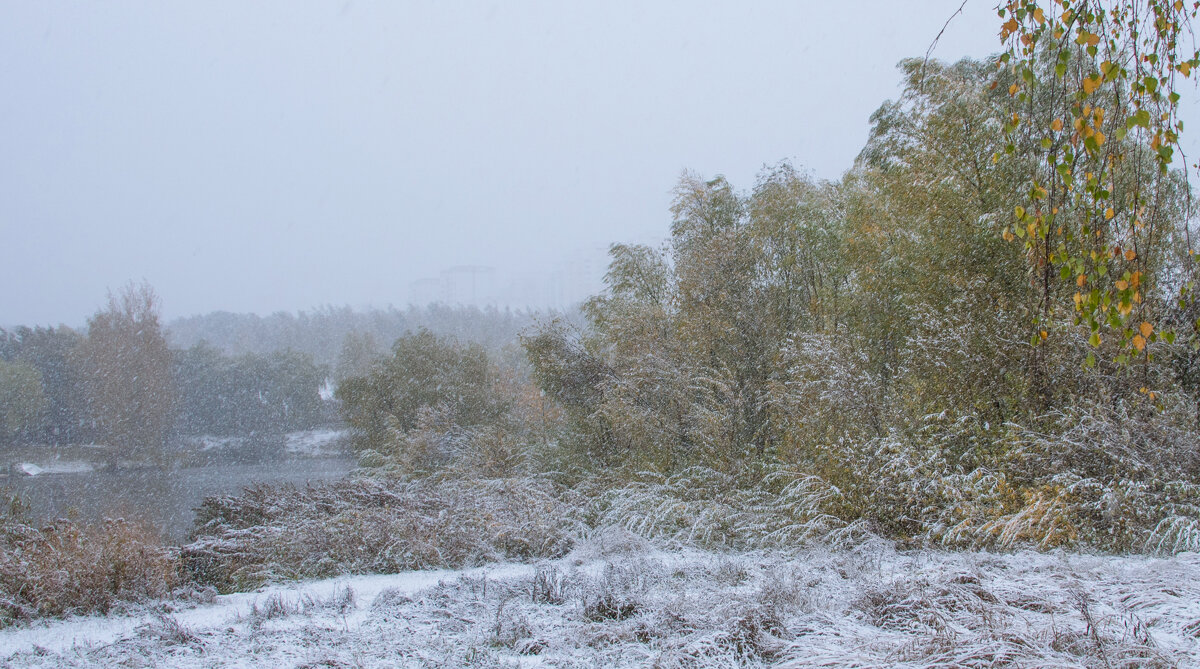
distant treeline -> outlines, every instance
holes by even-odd
[[[65,444],[74,443],[159,443],[169,438],[204,435],[225,436],[252,436],[308,429],[336,418],[332,408],[319,392],[329,377],[328,367],[314,363],[310,355],[293,351],[227,356],[203,343],[186,350],[165,350],[166,357],[145,357],[139,369],[127,375],[98,365],[88,335],[64,326],[0,330],[0,442]]]
[[[167,340],[172,348],[189,348],[203,341],[229,355],[255,354],[262,355],[277,351],[288,350],[309,354],[319,364],[335,366],[349,335],[368,338],[384,350],[407,333],[425,329],[437,335],[478,344],[490,352],[501,354],[507,350],[516,350],[519,335],[538,323],[556,319],[577,320],[577,316],[556,312],[451,306],[435,304],[424,307],[392,308],[357,311],[347,307],[327,307],[297,313],[281,312],[266,316],[220,312],[177,319],[167,325]]]
[[[21,326],[0,332],[0,443],[107,443],[135,450],[187,436],[257,436],[310,428],[337,420],[335,402],[320,392],[326,384],[362,375],[387,354],[393,343],[413,332],[426,332],[479,346],[513,369],[525,365],[518,335],[551,318],[573,320],[570,314],[437,305],[420,308],[356,311],[347,307],[265,316],[219,312],[177,320],[164,329],[159,324],[157,297],[146,285],[129,287],[89,320],[87,328]]]

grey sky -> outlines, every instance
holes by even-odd
[[[922,54],[959,2],[608,2],[237,2],[155,3],[6,2],[0,11],[0,324],[79,324],[103,302],[106,290],[143,277],[159,290],[168,317],[217,310],[268,312],[334,304],[405,304],[412,281],[458,264],[481,264],[536,276],[572,252],[665,235],[671,190],[683,169],[722,174],[746,189],[762,165],[786,158],[824,178],[839,178],[865,142],[870,112],[897,91],[897,61]],[[970,0],[934,52],[939,58],[980,57],[997,49],[997,23],[991,1]]]

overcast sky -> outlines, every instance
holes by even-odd
[[[159,291],[167,318],[218,310],[266,313],[324,305],[405,305],[412,282],[459,264],[490,265],[505,273],[547,273],[562,258],[617,241],[647,241],[667,234],[670,191],[684,169],[727,176],[738,188],[749,188],[762,165],[787,159],[827,180],[840,177],[865,142],[870,112],[898,92],[897,61],[922,54],[961,0],[853,2],[422,2],[46,2],[0,3],[0,324],[80,324],[103,303],[107,289],[145,278]],[[970,0],[936,47],[938,58],[982,57],[998,49],[992,0]]]

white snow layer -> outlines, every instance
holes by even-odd
[[[0,630],[0,667],[645,667],[942,667],[1007,665],[1033,667],[1200,666],[1200,554],[1186,553],[1167,558],[1105,556],[1069,553],[899,552],[888,542],[873,541],[851,550],[808,549],[791,553],[730,553],[654,550],[636,538],[609,533],[585,543],[564,559],[532,565],[496,565],[475,569],[348,577],[273,586],[255,593],[193,597],[190,603],[160,603],[100,617],[71,618]]]
[[[337,452],[340,445],[349,435],[349,431],[344,429],[319,429],[305,431],[293,432],[286,435],[286,451],[290,453],[315,456],[327,453]]]

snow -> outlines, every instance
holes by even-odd
[[[427,589],[447,579],[476,578],[510,578],[533,572],[533,567],[526,565],[495,565],[487,567],[458,571],[442,570],[417,571],[387,575],[368,575],[283,584],[263,588],[256,592],[214,596],[212,603],[199,605],[173,612],[173,618],[182,625],[200,630],[216,629],[246,618],[255,606],[275,596],[287,601],[299,601],[306,596],[316,599],[327,599],[349,587],[361,601],[371,602],[383,591],[388,590],[407,594]],[[135,634],[138,628],[156,620],[154,606],[124,615],[92,616],[42,622],[29,627],[0,630],[0,660],[15,653],[48,651],[60,653],[110,645]],[[357,623],[367,614],[367,610],[358,610],[346,619]]]
[[[248,443],[248,439],[244,437],[228,436],[201,435],[188,438],[187,443],[192,446],[197,448],[202,451],[209,451],[240,448]]]
[[[348,437],[350,431],[343,429],[319,429],[305,431],[293,432],[286,435],[286,451],[292,454],[312,456],[323,455],[339,451],[342,441]]]
[[[167,667],[282,666],[443,667],[482,666],[536,667],[653,666],[668,667],[949,666],[1007,664],[1022,666],[1200,666],[1200,555],[1187,553],[1168,558],[1025,552],[1017,553],[897,551],[891,543],[873,540],[853,549],[757,553],[727,553],[692,550],[665,551],[609,536],[591,540],[563,559],[531,565],[505,564],[462,570],[345,577],[272,586],[256,592],[151,605],[105,617],[74,618],[0,630],[0,667],[162,666]]]
[[[45,474],[76,474],[94,471],[94,466],[90,463],[83,461],[52,461],[41,465],[28,462],[17,463],[13,467],[14,473],[29,476],[37,476]]]
[[[10,471],[13,475],[33,477],[48,474],[78,474],[91,472],[95,470],[95,465],[89,462],[80,460],[54,460],[41,460],[37,463],[31,462],[17,462],[12,464]],[[4,470],[0,470],[0,475],[4,474]]]
[[[342,429],[333,429],[325,428],[291,432],[284,435],[285,448],[288,454],[317,457],[341,453],[341,443],[349,436],[349,431]],[[201,435],[187,438],[185,442],[193,448],[203,451],[236,450],[251,446],[255,443],[252,437]]]

